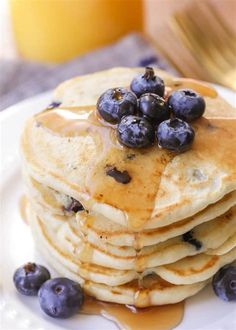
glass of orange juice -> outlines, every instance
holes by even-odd
[[[130,31],[141,31],[143,24],[143,8],[142,0],[9,0],[11,13],[13,30],[15,35],[16,44],[19,52],[24,58],[44,62],[62,62],[93,49],[111,42]]]

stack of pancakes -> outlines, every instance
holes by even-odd
[[[130,149],[122,146],[117,141],[114,128],[100,121],[96,114],[96,102],[101,93],[111,87],[128,87],[133,77],[143,69],[117,68],[73,79],[60,85],[55,92],[55,101],[61,102],[60,107],[46,110],[35,116],[28,121],[23,132],[21,144],[24,176],[28,201],[27,214],[37,246],[48,261],[59,273],[81,283],[86,293],[101,300],[144,307],[178,302],[196,293],[204,287],[221,267],[236,260],[236,112],[210,88],[197,82],[175,79],[164,72],[156,71],[165,80],[167,92],[176,87],[192,87],[204,94],[207,106],[205,116],[193,124],[196,134],[192,149],[182,154],[176,154],[160,149],[156,146],[141,150]]]

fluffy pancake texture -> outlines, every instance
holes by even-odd
[[[154,146],[143,150],[135,150],[121,146],[117,140],[114,127],[103,122],[97,117],[96,102],[101,93],[111,87],[128,87],[134,76],[143,71],[143,69],[116,68],[76,78],[59,85],[54,94],[54,100],[62,103],[59,108],[46,110],[29,119],[22,134],[21,145],[23,173],[28,201],[28,217],[37,246],[52,266],[60,273],[80,282],[87,293],[101,300],[144,307],[178,302],[198,292],[207,284],[220,267],[232,262],[236,259],[236,152],[236,111],[219,97],[215,91],[204,83],[186,79],[173,78],[167,73],[158,70],[155,72],[165,80],[167,94],[177,88],[191,87],[205,95],[206,105],[205,117],[193,123],[196,133],[196,137],[192,149],[182,154],[174,154]],[[121,171],[127,171],[131,177],[131,182],[125,185],[106,174],[106,167],[115,167]],[[76,213],[71,208],[71,203],[78,200],[83,207]]]
[[[46,210],[39,206],[31,199],[31,204],[37,211],[37,213],[41,220],[43,226],[47,229],[51,236],[51,240],[55,242],[59,242],[59,247],[64,246],[65,250],[69,255],[73,254],[73,258],[77,258],[84,263],[92,263],[101,266],[115,269],[126,270],[134,270],[140,273],[151,267],[172,263],[187,256],[195,255],[201,252],[205,252],[210,254],[214,254],[214,249],[218,250],[222,246],[228,245],[232,238],[232,235],[236,233],[236,208],[234,207],[224,214],[215,219],[197,226],[193,230],[189,232],[194,242],[184,239],[185,232],[178,236],[161,243],[144,247],[137,251],[135,248],[126,246],[115,246],[109,243],[105,243],[101,240],[88,241],[78,229],[74,216],[60,216],[51,214]],[[228,250],[220,254],[227,253],[230,249]]]
[[[144,153],[137,151],[134,159],[128,159],[130,150],[112,146],[105,146],[99,135],[81,135],[69,137],[59,136],[44,127],[45,116],[50,116],[54,120],[54,115],[58,116],[58,112],[67,110],[52,110],[36,117],[29,122],[24,132],[22,142],[24,166],[27,172],[43,184],[72,197],[80,201],[86,209],[99,213],[113,221],[137,231],[144,229],[162,227],[193,215],[221,199],[226,194],[236,189],[236,183],[235,154],[232,154],[232,146],[236,144],[236,140],[234,132],[235,120],[216,119],[209,121],[203,118],[195,127],[198,132],[194,146],[190,151],[179,155],[171,154],[154,146]],[[106,174],[105,168],[111,165],[119,164],[119,171],[127,170],[130,174],[132,179],[128,187],[117,182]],[[113,129],[105,128],[105,135],[113,134]],[[209,125],[219,125],[209,134]],[[209,147],[217,142],[216,149]],[[205,134],[209,135],[206,142]]]
[[[89,278],[85,278],[79,274],[78,265],[75,261],[60,249],[54,245],[43,229],[42,224],[28,204],[27,211],[32,230],[33,235],[40,251],[53,268],[61,274],[70,278],[80,283],[84,288],[87,294],[91,295],[98,299],[105,301],[123,304],[131,304],[137,307],[146,307],[154,305],[160,305],[174,303],[181,301],[188,297],[193,295],[205,287],[208,282],[206,281],[190,285],[174,285],[157,276],[145,276],[143,281],[145,285],[141,290],[137,280],[129,280],[128,276],[125,277],[127,281],[120,285],[116,285],[115,282],[108,285],[106,281],[112,278],[111,269],[101,268],[95,273],[89,271]]]

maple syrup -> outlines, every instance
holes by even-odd
[[[122,305],[111,303],[106,303],[87,296],[81,311],[81,313],[92,315],[100,315],[114,322],[120,329],[125,330],[169,330],[175,328],[181,321],[183,317],[184,311],[184,302],[179,303],[170,305],[157,306],[145,308],[137,308],[133,306],[127,305]]]
[[[91,209],[93,201],[100,203],[106,204],[117,209],[121,209],[127,216],[127,221],[128,229],[137,232],[143,229],[147,222],[151,217],[159,188],[161,178],[166,166],[177,154],[157,147],[156,145],[141,150],[131,150],[119,144],[116,135],[115,126],[108,125],[104,124],[101,120],[97,120],[95,107],[84,107],[82,108],[66,108],[47,111],[38,115],[36,119],[43,128],[63,137],[89,136],[93,140],[94,148],[96,148],[96,156],[92,165],[88,168],[85,179],[83,189],[92,197],[85,201],[80,201],[86,208]],[[236,121],[229,118],[213,118],[207,119],[202,117],[194,122],[193,126],[196,132],[196,136],[190,152],[194,152],[206,159],[212,160],[220,166],[231,172],[236,161],[236,157],[233,151],[236,144],[235,130],[236,126]],[[128,185],[117,182],[105,173],[107,166],[115,166],[122,172],[124,171],[128,173],[131,179]],[[132,158],[129,157],[132,151]],[[212,146],[218,146],[214,149]]]
[[[89,210],[91,207],[92,200],[112,206],[118,210],[122,204],[122,210],[127,216],[127,221],[129,229],[138,232],[144,227],[147,221],[151,216],[153,211],[155,200],[160,183],[161,175],[168,164],[176,155],[168,151],[159,149],[155,146],[139,150],[133,150],[119,144],[116,135],[116,126],[102,120],[97,113],[95,106],[80,107],[58,108],[42,112],[35,117],[36,123],[45,128],[62,137],[89,136],[93,139],[97,152],[97,156],[92,167],[87,172],[84,190],[92,197],[87,201],[83,201]],[[192,79],[180,78],[173,78],[168,81],[166,89],[171,91],[177,88],[191,87],[198,91],[203,95],[213,97],[217,97],[217,92],[211,87],[203,83]],[[110,168],[114,167],[119,173],[126,173],[130,179],[128,185],[114,182],[115,180],[106,174],[108,166]],[[130,155],[132,150],[132,157]]]
[[[175,154],[158,148],[155,146],[141,150],[132,150],[132,157],[130,160],[130,149],[120,145],[116,137],[116,127],[103,122],[96,117],[96,111],[95,107],[84,107],[80,108],[59,108],[44,112],[36,116],[36,122],[41,126],[60,136],[67,137],[83,136],[88,135],[92,138],[96,146],[97,156],[92,167],[88,169],[85,181],[85,189],[92,198],[90,201],[83,201],[86,207],[91,209],[91,205],[87,205],[92,199],[119,209],[121,204],[124,212],[128,213],[128,225],[132,230],[137,231],[141,229],[150,217],[153,209],[156,194],[159,186],[161,175],[165,167]],[[131,180],[128,185],[118,183],[112,178],[106,174],[106,167],[115,165],[122,171],[126,171],[130,176]]]

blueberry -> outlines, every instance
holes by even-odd
[[[59,107],[61,104],[61,102],[53,101],[55,102],[50,103],[47,108],[48,109],[53,109]]]
[[[135,94],[131,92],[124,88],[112,88],[114,89],[109,89],[100,96],[97,103],[97,108],[98,112],[103,119],[108,122],[115,124],[119,122],[123,116],[127,115],[131,115],[135,114],[137,107],[137,98]]]
[[[180,119],[176,118],[172,119],[170,119],[162,122],[159,126],[157,130],[157,137],[159,146],[166,149],[177,152],[183,152],[189,149],[191,146],[193,142],[195,134],[193,128],[187,123]]]
[[[44,282],[50,279],[50,274],[48,270],[44,267],[40,265],[33,263],[28,263],[20,267],[16,270],[14,274],[13,279],[15,286],[20,293],[24,295],[30,296],[37,295],[38,291]]]
[[[170,110],[166,103],[164,99],[159,96],[155,94],[150,93],[146,93],[141,96],[139,100],[139,110],[141,114],[145,116],[149,119],[154,123],[158,124],[163,121],[169,119],[170,115]]]
[[[204,98],[194,91],[189,89],[184,89],[173,92],[168,99],[168,103],[172,111],[175,116],[188,122],[190,122],[202,116],[205,110],[205,103]]]
[[[196,250],[200,250],[202,248],[202,244],[201,241],[194,237],[194,232],[195,231],[191,230],[187,232],[182,235],[182,239],[183,241],[188,243],[194,246]]]
[[[213,289],[216,295],[223,300],[228,301],[236,301],[236,266],[232,266],[228,265],[219,270],[214,276],[212,282]]]
[[[76,213],[80,211],[83,211],[84,209],[84,208],[80,202],[72,197],[69,197],[68,195],[69,202],[65,207],[64,205],[63,209],[68,212],[72,212]]]
[[[164,94],[164,88],[165,88],[163,80],[159,77],[155,75],[154,69],[150,67],[146,67],[145,72],[144,74],[139,75],[132,80],[130,87],[133,92],[139,97],[143,94],[148,93],[153,93],[158,95],[162,97]]]
[[[130,116],[123,117],[121,121],[118,125],[117,130],[118,139],[120,143],[128,147],[135,148],[139,148],[148,146],[152,144],[153,144],[155,137],[155,132],[154,128],[150,122],[146,119],[135,116],[130,115]]]
[[[50,316],[56,318],[67,318],[78,312],[83,303],[84,299],[83,291],[81,287],[78,283],[67,278],[55,278],[45,282],[40,289],[38,294],[40,306],[45,313]]]

